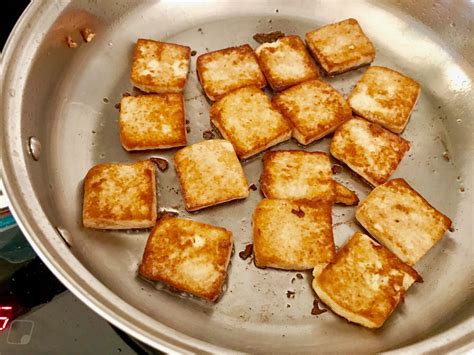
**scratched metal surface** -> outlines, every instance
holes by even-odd
[[[461,349],[470,346],[472,327],[472,163],[473,61],[472,27],[473,9],[469,3],[422,2],[282,1],[221,2],[211,1],[108,2],[84,1],[35,2],[16,29],[4,54],[2,79],[3,176],[13,209],[30,241],[65,284],[95,311],[142,341],[162,350],[194,351],[303,352],[369,352],[400,349],[416,351]],[[126,162],[157,155],[171,160],[176,150],[128,153],[121,148],[118,136],[118,110],[114,107],[123,93],[132,89],[128,79],[131,55],[135,40],[140,37],[183,43],[197,51],[191,62],[191,70],[185,92],[190,144],[201,141],[203,132],[209,129],[209,104],[203,95],[194,70],[197,54],[243,43],[257,44],[251,39],[254,33],[275,30],[302,36],[310,29],[348,17],[356,17],[378,50],[374,64],[387,66],[403,72],[419,81],[423,87],[421,97],[403,136],[411,142],[411,149],[393,176],[403,177],[432,203],[453,220],[455,231],[448,233],[416,267],[426,282],[412,286],[403,302],[380,330],[370,331],[348,323],[330,312],[317,317],[311,315],[313,297],[310,272],[303,273],[304,279],[295,278],[295,272],[257,269],[251,262],[241,260],[237,255],[251,240],[251,213],[261,197],[259,190],[251,192],[249,198],[190,214],[185,212],[174,169],[158,174],[160,208],[175,208],[182,216],[229,228],[234,233],[235,246],[225,294],[215,306],[159,290],[135,276],[148,233],[86,230],[81,225],[82,180],[90,166],[103,162]],[[336,244],[340,245],[360,228],[354,221],[354,207],[335,206],[333,216]],[[346,96],[366,68],[362,68],[327,80]],[[370,189],[345,170],[334,177],[356,191],[362,200]],[[261,155],[243,163],[249,182],[257,185],[261,171]],[[90,44],[82,44],[76,29],[91,26],[98,34]],[[43,147],[37,162],[28,153],[27,140],[34,135]],[[79,41],[78,49],[68,49],[63,42],[64,35],[70,33]],[[304,149],[327,151],[330,138],[326,138]],[[272,149],[303,149],[291,140]],[[55,228],[59,228],[72,247],[70,249],[59,236]],[[287,298],[287,291],[295,291],[295,298]]]

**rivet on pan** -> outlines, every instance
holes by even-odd
[[[70,235],[68,231],[65,229],[61,227],[56,227],[56,230],[58,234],[69,248],[72,247],[72,240]]]
[[[29,153],[35,161],[38,161],[40,157],[41,153],[41,144],[39,140],[35,137],[34,136],[30,136],[28,139],[28,149]]]

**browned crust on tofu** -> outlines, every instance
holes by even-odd
[[[409,142],[376,124],[359,118],[354,118],[347,121],[337,128],[330,144],[330,153],[337,159],[343,162],[356,173],[361,176],[372,185],[376,186],[386,182],[397,167],[405,154],[410,148]]]
[[[319,77],[319,73],[317,68],[308,52],[302,39],[299,36],[293,35],[280,38],[275,42],[262,44],[256,51],[259,64],[269,84],[274,91],[281,91],[294,85],[312,79]],[[295,67],[300,68],[301,73],[289,73],[290,69],[295,71]],[[286,74],[285,69],[278,69],[279,66],[284,66],[288,72]]]
[[[186,210],[193,211],[237,199],[247,198],[249,192],[248,183],[243,171],[242,167],[236,155],[231,143],[225,140],[207,140],[184,148],[178,151],[174,158],[174,163],[180,184],[181,190],[185,204]]]
[[[138,96],[129,96],[121,98],[120,123],[120,138],[122,145],[127,151],[152,149],[165,149],[175,147],[183,146],[187,144],[185,120],[184,101],[182,93],[170,93],[168,94],[154,94]]]
[[[253,215],[253,247],[256,267],[269,267],[288,270],[304,270],[311,269],[318,265],[324,265],[332,261],[335,255],[335,248],[332,229],[331,203],[278,200],[263,199],[257,206]]]
[[[322,272],[315,276],[313,286],[319,298],[336,313],[352,322],[357,323],[369,328],[380,328],[403,298],[405,293],[412,283],[421,278],[416,271],[402,262],[386,248],[380,245],[362,233],[357,232],[339,251],[336,255],[334,262],[327,265]]]
[[[155,166],[151,161],[147,160],[126,164],[119,164],[109,163],[96,165],[89,170],[84,180],[83,223],[85,227],[103,229],[117,229],[148,228],[154,225],[157,214],[157,207]]]
[[[235,90],[231,92],[212,105],[210,112],[210,119],[212,123],[219,131],[223,137],[231,142],[236,152],[237,156],[241,159],[246,159],[267,149],[272,146],[287,140],[291,137],[292,128],[290,124],[272,104],[270,99],[266,96],[260,88],[252,86]]]
[[[262,192],[266,198],[275,199],[279,199],[321,201],[328,201],[333,202],[335,197],[331,166],[328,155],[323,152],[309,152],[297,150],[280,150],[266,152],[263,157],[263,171],[260,180]],[[319,157],[322,161],[310,163],[320,163],[325,166],[320,169],[315,171],[316,166],[311,167],[309,162],[304,158],[313,159],[313,157]],[[290,160],[289,164],[280,162],[286,156]],[[306,170],[306,177],[301,174],[305,172],[305,168],[311,170],[311,175]]]
[[[265,78],[258,65],[257,58],[252,48],[247,44],[236,47],[231,47],[206,53],[201,55],[197,58],[196,65],[197,74],[202,87],[206,95],[210,100],[215,101],[221,98],[231,91],[248,86],[255,86],[263,89],[267,84]],[[217,71],[221,71],[219,80],[213,78]],[[222,60],[222,64],[217,62]],[[222,58],[229,57],[226,59]]]
[[[389,249],[403,261],[410,265],[414,265],[437,243],[451,225],[451,220],[432,206],[427,200],[416,191],[403,179],[393,179],[375,188],[359,206],[356,211],[356,218],[375,238]]]
[[[157,221],[149,236],[139,268],[139,274],[149,280],[163,282],[174,289],[186,292],[205,299],[215,302],[221,293],[232,250],[232,233],[223,228],[184,219],[165,217]]]
[[[405,75],[388,68],[377,66],[371,66],[359,80],[349,96],[348,101],[353,111],[368,120],[377,123],[395,133],[401,133],[404,129],[417,102],[421,89],[419,83]],[[392,86],[392,90],[388,89]]]
[[[190,47],[177,44],[157,41],[146,39],[138,39],[136,44],[132,61],[131,72],[130,78],[133,85],[144,92],[165,93],[178,93],[183,91],[186,83],[187,74],[189,70],[190,54]],[[149,60],[155,60],[163,66],[165,63],[166,69],[155,69],[153,75],[149,73],[150,69],[149,66],[146,74],[142,74],[142,64],[151,62]],[[172,68],[178,61],[182,63],[178,66],[182,69],[177,74]],[[146,50],[148,46],[153,48],[148,53],[144,54],[142,50]]]
[[[349,206],[354,206],[358,204],[359,203],[359,199],[356,193],[338,182],[334,182],[335,190],[335,201],[333,201],[337,204],[341,204]]]
[[[314,79],[294,86],[284,91],[273,96],[272,101],[275,106],[293,124],[293,137],[301,144],[306,145],[324,137],[335,130],[342,123],[352,118],[352,111],[347,102],[339,92],[326,83],[318,79]]]
[[[356,19],[350,18],[339,22],[327,25],[307,33],[306,36],[306,42],[311,52],[316,60],[328,75],[336,75],[371,63],[375,57],[375,48],[371,42],[364,33]],[[342,46],[338,40],[341,36],[345,36],[347,39]]]

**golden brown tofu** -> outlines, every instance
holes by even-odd
[[[324,266],[333,260],[335,253],[335,249],[332,230],[331,203],[316,202],[300,202],[296,201],[263,199],[258,205],[253,215],[253,248],[256,267],[269,267],[288,270],[304,270],[311,269],[317,266]]]
[[[311,57],[307,51],[304,43],[300,37],[295,35],[282,37],[273,42],[260,45],[255,51],[261,68],[273,91],[280,91],[302,82],[319,77],[319,73]]]
[[[362,30],[357,20],[350,18],[337,23],[327,25],[312,31],[306,34],[306,41],[309,48],[315,59],[316,59],[327,74],[333,75],[348,71],[370,63],[375,59],[375,49],[373,45]]]
[[[333,202],[335,197],[331,166],[329,158],[327,154],[322,152],[310,152],[296,150],[292,151],[271,151],[264,154],[263,161],[263,172],[261,178],[261,188],[265,197],[272,199],[299,200],[308,200],[313,201],[317,200]]]
[[[285,117],[290,120],[293,126],[292,136],[301,144],[306,145],[324,137],[335,130],[338,126],[352,117],[352,111],[342,95],[325,82],[315,79],[300,84],[292,87],[276,95],[272,98],[272,102]]]
[[[90,169],[84,180],[83,223],[85,227],[103,229],[118,229],[149,228],[154,225],[157,215],[157,207],[155,166],[149,159],[128,164],[110,163],[96,165]]]
[[[393,179],[375,188],[359,206],[356,211],[356,218],[370,234],[407,264],[413,265],[425,255],[438,241],[451,225],[451,220],[431,206],[428,202],[402,179]]]
[[[233,244],[232,239],[232,233],[223,228],[213,226],[185,219],[165,217],[157,221],[148,239],[139,269],[139,274],[149,280],[162,282],[177,290],[183,291],[211,301],[216,301],[221,293],[223,284],[225,280]]]
[[[353,118],[340,126],[336,131],[330,145],[330,153],[337,159],[341,161],[375,187],[376,186],[386,182],[397,167],[405,154],[410,148],[408,141],[386,130],[377,124],[358,118]]]
[[[313,282],[313,288],[320,299],[337,314],[351,322],[359,324],[369,328],[380,328],[402,299],[409,287],[420,278],[416,271],[401,261],[387,249],[380,245],[364,234],[357,232],[337,253],[334,261],[326,266],[322,271],[315,269],[316,273]]]
[[[211,123],[219,130],[223,137],[232,143],[239,158],[244,159],[248,158],[263,151],[268,148],[291,138],[291,125],[272,104],[270,99],[257,87],[253,86],[235,90],[221,99],[212,106],[210,112]]]
[[[335,181],[334,183],[335,189],[335,201],[333,201],[337,204],[343,204],[349,206],[353,206],[358,204],[359,203],[359,199],[356,193],[343,185],[340,183]]]
[[[352,91],[348,99],[350,106],[354,112],[370,121],[377,123],[395,133],[401,133],[405,127],[409,119],[420,93],[420,86],[416,81],[400,73],[388,68],[376,66],[371,66],[360,79]]]
[[[190,55],[190,48],[182,45],[162,42],[145,39],[138,39],[135,48],[131,70],[131,83],[136,87],[145,92],[160,93],[179,93],[183,91],[189,69]]]
[[[129,96],[121,98],[120,109],[120,139],[123,147],[128,151],[154,149],[162,149],[187,145],[185,119],[183,96],[179,93],[171,93],[169,94],[154,94],[139,96]]]
[[[241,165],[231,143],[225,140],[208,140],[184,148],[178,151],[175,156],[174,161],[180,184],[181,190],[187,211],[193,211],[225,202],[236,199],[246,198],[249,193],[249,187]]]
[[[206,53],[198,57],[196,65],[198,77],[205,93],[210,100],[215,101],[232,91],[236,89],[248,86],[255,86],[261,88],[266,87],[266,80],[258,64],[257,59],[253,50],[248,44],[237,47],[232,47],[216,51]]]

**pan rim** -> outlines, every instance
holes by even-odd
[[[108,289],[83,266],[77,258],[71,253],[77,267],[87,271],[90,282],[82,283],[77,271],[68,272],[64,266],[59,265],[59,260],[64,261],[60,252],[67,252],[67,248],[63,245],[53,245],[46,235],[52,235],[55,231],[52,225],[35,226],[33,221],[38,217],[47,222],[47,217],[34,193],[30,179],[27,186],[20,187],[16,184],[20,176],[28,176],[28,169],[25,164],[14,164],[12,159],[13,149],[20,145],[23,162],[27,159],[27,153],[25,145],[18,141],[16,146],[7,144],[11,141],[6,138],[5,122],[8,118],[8,112],[21,112],[21,98],[17,97],[11,100],[6,98],[10,79],[18,79],[15,73],[7,75],[8,71],[15,62],[14,54],[20,51],[22,40],[32,33],[27,27],[27,24],[41,21],[42,16],[35,16],[39,12],[57,15],[67,7],[68,3],[63,1],[60,5],[52,4],[45,0],[31,2],[15,26],[6,43],[1,62],[1,84],[0,92],[2,99],[2,107],[0,129],[2,135],[1,168],[3,182],[1,188],[7,195],[8,204],[20,228],[31,244],[35,251],[61,282],[83,302],[93,310],[108,321],[144,343],[166,352],[199,351],[217,352],[231,350],[206,343],[169,328],[154,319],[153,334],[133,324],[121,314],[119,305],[127,305],[142,315],[146,320],[147,315],[135,308],[127,304],[116,295],[114,300],[105,304],[99,291]],[[439,334],[434,335],[419,342],[394,350],[399,351],[434,351],[440,349],[453,351],[467,343],[458,344],[462,339],[471,336],[473,319],[471,314],[471,318],[464,320],[453,328]],[[16,86],[23,87],[26,81],[26,76],[20,80],[15,81]],[[32,192],[31,196],[35,197],[33,201],[27,200],[25,192]],[[456,347],[446,349],[452,344]],[[69,269],[73,270],[72,265],[68,265]]]

